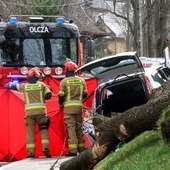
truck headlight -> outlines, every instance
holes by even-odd
[[[28,68],[24,66],[24,68],[23,66],[20,70],[21,74],[26,75],[28,72]]]
[[[63,70],[61,67],[56,67],[55,70],[55,74],[60,75],[62,74]]]
[[[51,68],[49,67],[45,67],[43,71],[45,75],[50,75],[51,73]]]

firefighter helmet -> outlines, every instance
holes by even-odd
[[[71,71],[75,71],[78,67],[74,62],[68,61],[67,63],[66,61],[65,68],[66,70]]]
[[[27,78],[34,76],[33,75],[37,77],[38,78],[41,76],[39,72],[36,68],[33,68],[29,70],[27,74]]]

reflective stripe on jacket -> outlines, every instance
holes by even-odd
[[[43,109],[41,108],[45,109],[46,107],[44,103],[27,103],[29,104],[25,104],[25,110],[36,109]]]
[[[25,105],[25,110],[38,109],[44,109],[46,108],[45,103],[45,94],[51,91],[49,89],[43,82],[38,82],[36,83],[29,83],[19,84],[17,87],[18,90],[23,92],[24,93]]]
[[[75,108],[78,107],[80,108],[77,110],[81,110],[81,109],[83,105],[82,101],[83,99],[83,95],[86,94],[87,94],[87,89],[85,81],[80,77],[74,76],[72,77],[67,77],[61,81],[60,86],[59,92],[59,96],[64,96],[64,111],[65,113],[76,114],[75,111],[76,111]]]
[[[64,107],[75,106],[82,106],[82,101],[80,100],[70,100],[65,102],[64,103]]]

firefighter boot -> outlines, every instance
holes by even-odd
[[[27,158],[34,158],[35,155],[33,153],[29,153],[27,156]]]
[[[69,152],[64,155],[66,156],[77,156],[77,153],[76,153]]]
[[[47,149],[46,148],[43,152],[46,157],[49,158],[51,157],[50,151]]]

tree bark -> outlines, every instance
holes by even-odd
[[[150,99],[147,103],[140,106],[134,107],[112,118],[106,118],[100,115],[96,114],[93,118],[93,123],[98,129],[100,134],[98,138],[93,145],[83,152],[78,155],[78,156],[71,159],[67,161],[62,163],[59,170],[92,170],[95,165],[112,151],[120,141],[125,140],[130,140],[141,133],[147,130],[151,130],[156,128],[157,123],[156,123],[160,116],[161,116],[162,110],[166,108],[170,103],[170,80],[158,88],[153,90]]]

